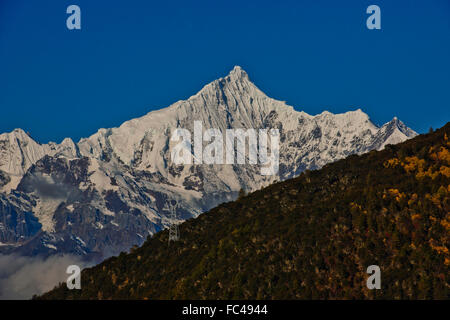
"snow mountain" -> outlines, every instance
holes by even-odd
[[[298,175],[306,169],[318,169],[328,163],[356,154],[382,149],[387,145],[401,142],[418,135],[396,118],[380,127],[371,122],[368,116],[360,109],[336,115],[326,111],[315,116],[299,111],[281,101],[268,97],[251,82],[246,72],[237,66],[226,76],[208,84],[196,94],[185,100],[179,101],[166,108],[151,112],[139,118],[124,122],[120,127],[100,130],[90,137],[82,139],[76,144],[68,137],[61,143],[39,144],[21,129],[0,135],[0,252],[30,255],[50,255],[56,253],[72,253],[100,259],[128,249],[135,244],[140,245],[147,237],[171,224],[170,213],[176,212],[179,222],[195,216],[225,201],[235,200],[241,188],[247,191],[259,189],[277,180],[284,180]],[[280,133],[279,176],[262,176],[259,165],[244,164],[222,165],[177,165],[171,161],[171,153],[175,144],[170,139],[174,129],[183,128],[193,132],[194,121],[201,121],[203,129],[216,128],[223,132],[227,129],[278,129]]]

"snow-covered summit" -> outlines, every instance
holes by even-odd
[[[235,66],[225,78],[230,78],[230,80],[243,79],[248,79],[248,74],[239,66]]]
[[[392,120],[382,126],[379,131],[378,136],[379,136],[378,141],[378,145],[376,149],[379,150],[383,149],[386,145],[391,144],[397,144],[417,135],[417,133],[408,127],[401,121],[395,116]]]
[[[12,132],[0,134],[0,169],[5,174],[10,175],[10,180],[8,184],[0,186],[0,190],[7,191],[15,188],[19,182],[21,178],[30,167],[40,159],[46,155],[59,156],[74,158],[78,156],[77,147],[70,138],[65,138],[60,145],[52,142],[45,144],[40,144],[31,138],[30,135],[21,129],[14,129]]]

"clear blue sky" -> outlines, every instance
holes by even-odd
[[[171,1],[29,0],[0,0],[0,133],[19,127],[30,132],[39,142],[60,141],[67,135],[76,141],[95,132],[98,128],[118,126],[124,121],[189,97],[207,83],[228,73],[234,65],[242,66],[256,85],[271,97],[285,101],[297,109],[314,115],[322,111],[341,112],[361,107],[379,125],[397,116],[417,132],[426,132],[430,126],[438,128],[450,120],[450,0],[339,0],[256,1],[242,0]],[[82,28],[79,32],[66,29],[66,7],[71,4],[80,5],[82,14]],[[372,3],[381,7],[382,30],[367,30],[365,9]]]

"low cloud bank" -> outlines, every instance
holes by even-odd
[[[47,258],[18,256],[16,255],[0,255],[0,300],[11,299],[11,300],[24,299],[30,299],[35,294],[41,294],[54,288],[60,282],[65,282],[70,275],[65,273],[68,265],[77,265],[82,269],[87,266],[79,257],[71,255],[53,256]]]

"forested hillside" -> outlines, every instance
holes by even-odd
[[[160,232],[147,240],[142,247],[109,259],[94,267],[84,270],[81,276],[82,290],[67,290],[65,283],[39,298],[50,299],[312,299],[449,299],[450,233],[450,124],[430,134],[419,136],[406,142],[360,156],[353,156],[326,166],[321,170],[304,172],[299,177],[272,185],[243,197],[234,202],[226,203],[180,225],[181,241],[168,243],[168,230]],[[366,289],[367,269],[368,265],[379,265],[381,269],[381,290]]]

